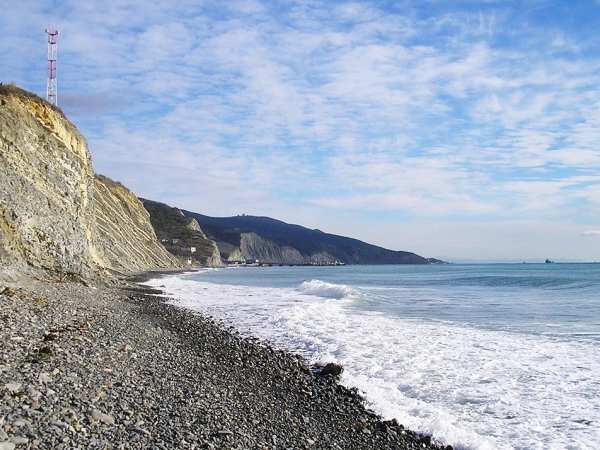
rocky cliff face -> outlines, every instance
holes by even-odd
[[[0,263],[7,269],[18,269],[28,267],[75,273],[85,273],[91,271],[99,257],[89,249],[94,230],[91,202],[93,187],[93,172],[90,156],[84,139],[72,124],[65,119],[63,115],[48,104],[9,88],[0,93]]]
[[[265,263],[280,264],[333,264],[337,260],[333,256],[325,252],[320,252],[309,255],[302,255],[297,249],[290,246],[280,245],[271,240],[262,237],[255,233],[242,233],[240,236],[240,245],[239,252],[243,260],[258,260]]]
[[[302,255],[297,249],[287,246],[281,246],[270,240],[263,238],[255,233],[242,233],[240,237],[240,248],[243,258],[248,259],[257,259],[261,261],[276,263],[287,261],[292,264],[299,264],[303,263],[304,259]]]
[[[132,200],[133,195],[124,189],[115,189],[95,178],[90,156],[85,139],[60,110],[34,95],[13,86],[1,85],[0,90],[0,272],[6,276],[47,271],[72,274],[86,278],[106,274],[106,270],[143,270],[159,267],[175,267],[175,262],[157,242],[148,221],[144,224],[143,208]],[[134,252],[129,260],[119,260],[118,253]],[[111,234],[127,226],[131,228],[120,234]]]
[[[96,223],[96,246],[100,251],[104,258],[105,265],[120,272],[136,272],[141,267],[155,268],[170,267],[179,265],[179,261],[164,248],[159,242],[150,221],[150,216],[139,199],[130,191],[121,184],[113,181],[103,176],[96,176],[94,180],[94,215]]]
[[[158,237],[169,252],[178,257],[182,263],[186,264],[191,259],[192,264],[213,267],[217,267],[223,265],[217,245],[206,236],[196,219],[185,216],[181,210],[158,202],[142,199],[144,206],[149,213],[151,222]],[[191,248],[195,248],[195,252],[191,252]]]

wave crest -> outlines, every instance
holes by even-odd
[[[305,294],[307,294],[327,298],[340,299],[348,297],[355,297],[359,295],[359,292],[347,285],[329,283],[319,280],[311,280],[309,281],[305,281],[298,286],[297,290]]]

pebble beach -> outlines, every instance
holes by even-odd
[[[334,376],[320,374],[299,356],[281,351],[250,337],[242,337],[233,329],[209,317],[168,305],[159,292],[133,283],[147,279],[150,275],[143,275],[111,286],[91,287],[78,283],[41,281],[29,282],[22,287],[0,285],[0,450],[25,448],[62,449],[441,449],[427,437],[413,433],[394,421],[384,421],[368,409],[358,392],[340,385]]]

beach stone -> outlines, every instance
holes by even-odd
[[[41,372],[38,378],[38,381],[41,383],[46,384],[51,382],[52,380],[52,379],[48,373],[42,372]]]
[[[9,393],[14,394],[19,393],[22,389],[22,384],[17,382],[10,382],[6,384],[5,385],[6,391],[7,389]]]
[[[16,445],[24,445],[28,444],[29,440],[28,438],[20,436],[15,436],[11,438],[10,441]]]
[[[115,418],[110,415],[103,413],[99,410],[97,409],[93,409],[95,410],[92,410],[91,416],[93,420],[102,422],[108,425],[114,425],[115,423]]]
[[[0,442],[0,450],[14,450],[15,448],[15,444],[11,442]]]
[[[60,428],[65,429],[69,428],[69,426],[67,423],[60,421],[54,421],[50,424]]]
[[[42,393],[31,386],[29,386],[27,390],[29,396],[32,400],[37,401],[41,398],[42,394]]]
[[[343,368],[340,364],[334,363],[328,363],[319,370],[318,374],[321,376],[326,376],[339,377],[342,373],[343,372]]]

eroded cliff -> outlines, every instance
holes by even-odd
[[[300,251],[293,247],[285,245],[280,245],[273,241],[262,237],[255,233],[242,233],[240,236],[240,252],[243,260],[257,260],[261,262],[273,264],[316,264],[320,265],[335,264],[336,258],[325,252],[319,252],[308,255],[303,255]]]
[[[0,85],[0,273],[7,276],[48,271],[71,274],[86,278],[106,275],[108,271],[138,271],[162,267],[174,267],[176,262],[157,241],[142,204],[133,200],[133,195],[124,188],[109,187],[100,180],[95,180],[90,154],[85,139],[59,109],[32,94],[13,86]]]
[[[93,210],[96,223],[96,238],[95,246],[103,256],[105,266],[121,272],[133,272],[143,268],[166,268],[179,265],[178,260],[166,250],[164,246],[159,242],[150,221],[150,216],[140,200],[129,190],[121,184],[101,175],[97,175],[94,180]]]

